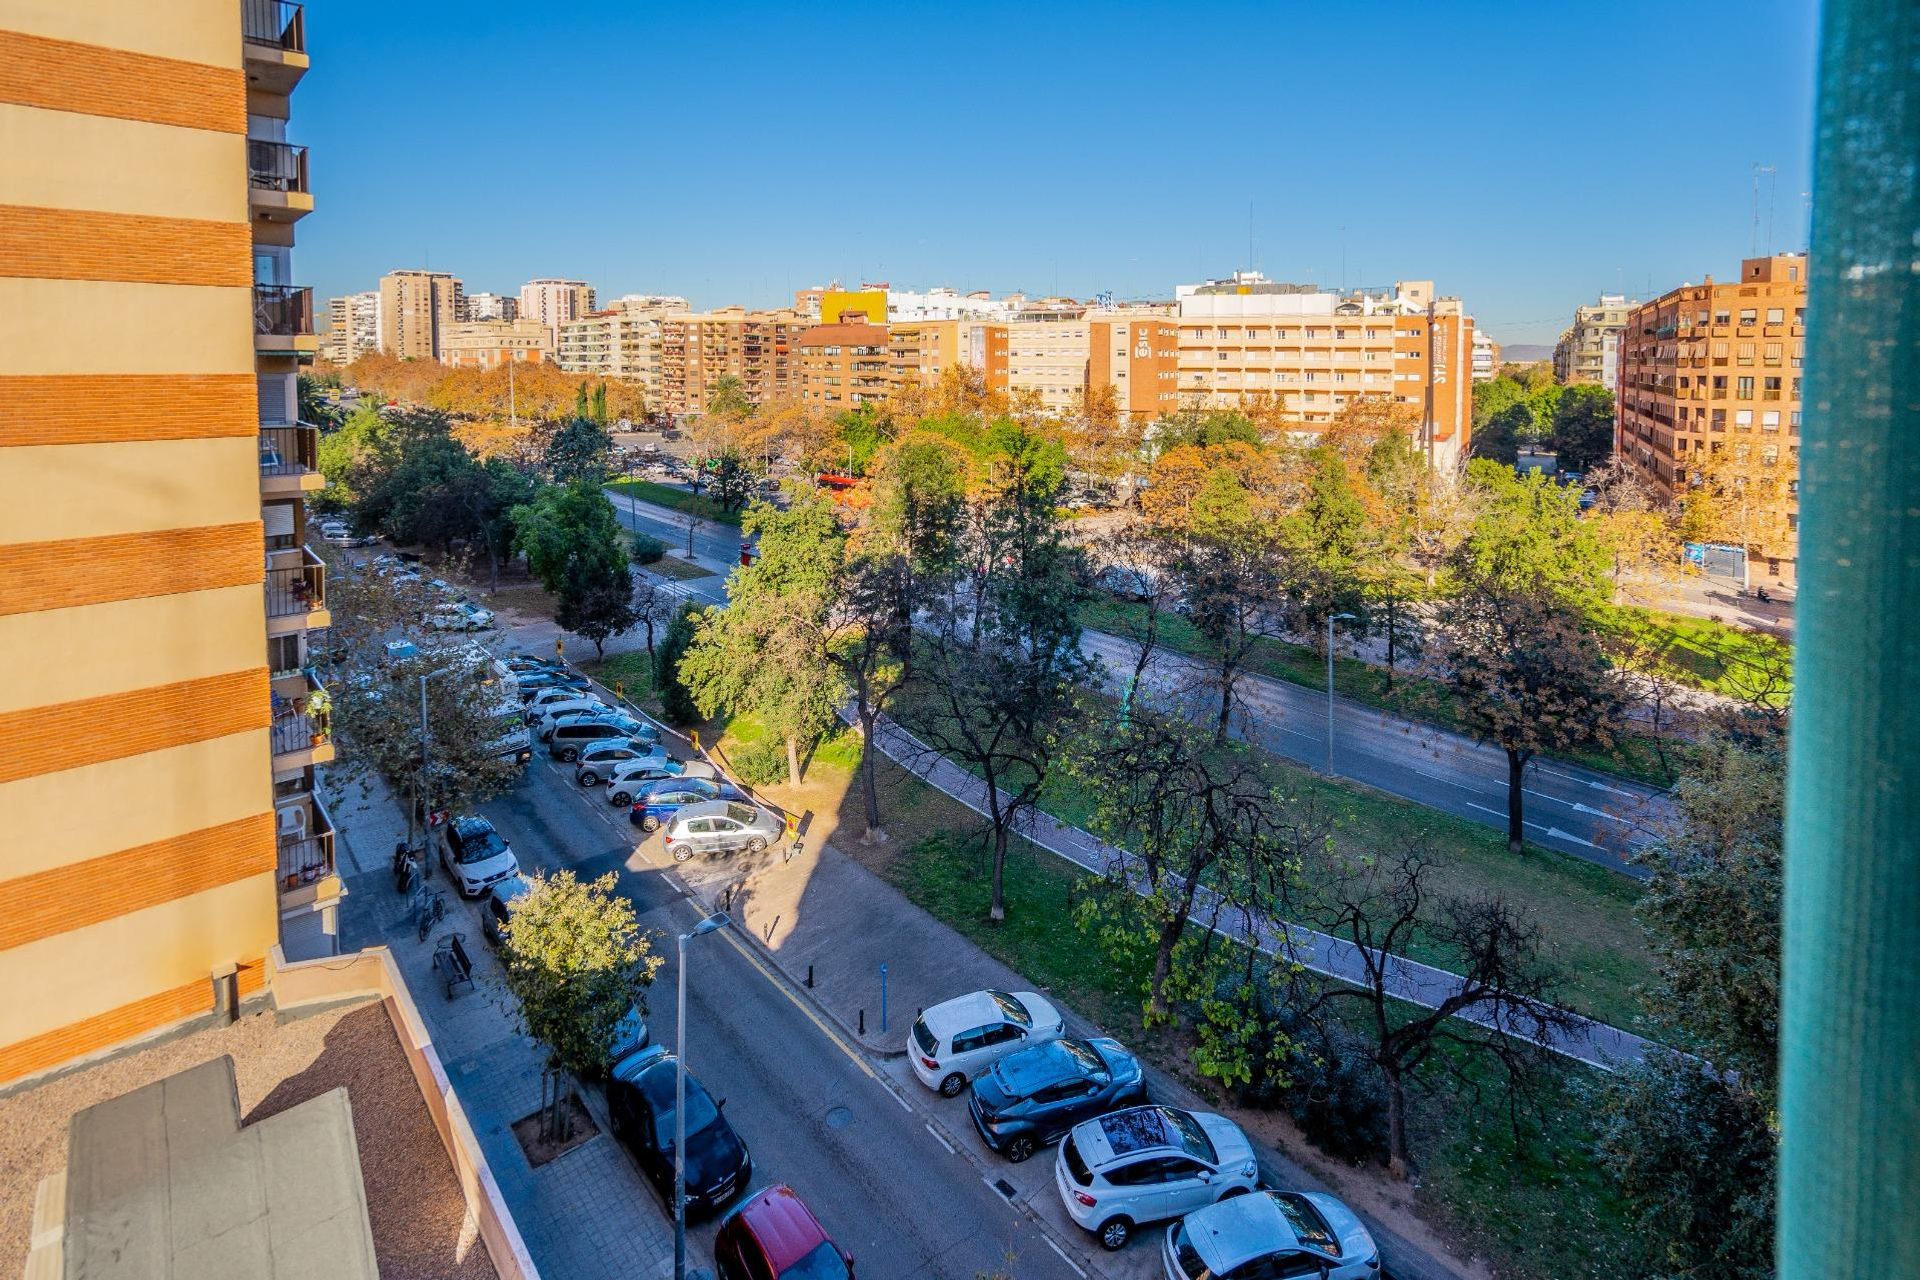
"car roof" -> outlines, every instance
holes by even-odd
[[[1234,1196],[1189,1214],[1183,1221],[1187,1239],[1213,1274],[1224,1274],[1253,1259],[1284,1250],[1304,1247],[1271,1192]]]
[[[505,905],[509,905],[532,890],[532,883],[523,876],[517,874],[496,883],[491,890],[491,896]]]
[[[1023,1049],[1001,1060],[994,1069],[1011,1093],[1026,1096],[1061,1081],[1087,1078],[1086,1054],[1101,1065],[1096,1070],[1111,1070],[1105,1059],[1093,1043],[1076,1039],[1055,1039]]]
[[[1147,1152],[1160,1151],[1186,1152],[1167,1115],[1171,1108],[1157,1105],[1147,1105],[1110,1113],[1084,1123],[1075,1130],[1075,1142],[1090,1167],[1103,1168],[1117,1161]]]
[[[926,1009],[921,1016],[930,1030],[943,1039],[949,1036],[991,1023],[997,1023],[1005,1020],[1004,1014],[996,1002],[983,990],[954,998]],[[682,809],[683,816],[692,810]]]
[[[728,806],[739,802],[720,799],[715,799],[687,805],[681,808],[676,815],[675,820],[676,824],[684,820],[706,817],[727,816]]]
[[[463,836],[496,830],[487,818],[476,815],[463,815],[453,818],[453,828]]]
[[[730,1217],[740,1227],[744,1227],[759,1244],[776,1274],[795,1264],[828,1239],[817,1219],[791,1188],[782,1183],[766,1188],[741,1205]]]

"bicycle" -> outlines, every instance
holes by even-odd
[[[418,938],[422,943],[427,939],[433,928],[446,917],[446,901],[443,893],[436,891],[423,891],[416,899],[415,910]]]

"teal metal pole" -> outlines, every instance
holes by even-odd
[[[1798,639],[1788,798],[1778,1269],[1783,1280],[1845,1276],[1920,1277],[1920,701],[1912,694],[1920,674],[1920,174],[1920,0],[1826,0],[1820,48],[1804,436]]]

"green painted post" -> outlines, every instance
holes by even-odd
[[[1912,694],[1920,675],[1920,155],[1920,0],[1826,0],[1821,39],[1807,356],[1796,687],[1789,778],[1778,1257],[1780,1277],[1920,1276],[1920,702]]]

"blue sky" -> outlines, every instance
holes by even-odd
[[[313,67],[297,91],[290,140],[310,144],[319,211],[300,225],[296,275],[326,296],[371,286],[386,269],[427,265],[459,274],[470,291],[508,291],[539,275],[587,278],[602,293],[682,293],[699,306],[781,304],[797,288],[831,279],[1150,298],[1248,262],[1275,278],[1339,285],[1432,277],[1501,342],[1551,342],[1578,302],[1733,273],[1753,238],[1752,164],[1777,167],[1759,202],[1764,241],[1771,180],[1774,247],[1803,248],[1816,20],[1813,0],[1498,5],[1386,0],[1275,0],[1265,5],[884,5],[310,0],[307,20]]]

